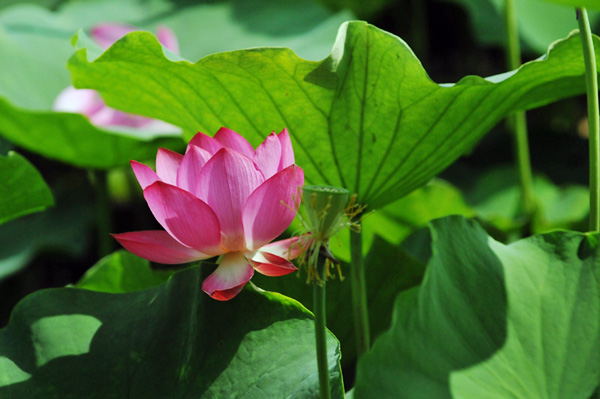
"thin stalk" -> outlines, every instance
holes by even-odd
[[[531,220],[535,211],[535,202],[534,198],[532,172],[529,151],[527,125],[525,112],[520,111],[515,113],[508,118],[508,125],[513,134],[514,149],[520,183],[522,208],[525,219],[528,224]],[[505,0],[505,10],[506,44],[505,49],[507,66],[509,70],[517,69],[521,64],[520,46],[517,22],[515,8],[515,0]]]
[[[350,235],[351,239],[351,282],[353,310],[358,360],[370,349],[370,332],[366,288],[364,261],[362,249],[362,231],[351,231]]]
[[[98,251],[98,255],[102,257],[110,253],[113,248],[113,242],[109,234],[112,229],[111,209],[107,186],[107,173],[103,171],[89,171],[88,176],[94,190],[95,210],[95,214],[96,218],[95,222],[97,235]]]
[[[587,13],[585,8],[577,8],[578,16],[578,21],[583,51],[586,74],[586,82],[588,111],[590,172],[589,177],[590,201],[590,210],[589,229],[593,232],[600,232],[600,149],[599,145],[600,141],[600,120],[598,96],[598,87],[596,61],[591,30]]]
[[[331,395],[330,380],[327,353],[326,334],[326,269],[325,260],[320,256],[318,262],[323,264],[317,265],[318,272],[321,280],[321,285],[317,282],[313,282],[313,306],[315,318],[315,331],[316,345],[320,398],[323,399],[330,399]]]

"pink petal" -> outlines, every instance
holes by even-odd
[[[294,259],[304,253],[308,249],[312,242],[311,234],[305,234],[305,235],[293,237],[288,239],[281,240],[270,243],[260,248],[258,252],[265,253],[269,253],[288,260]]]
[[[204,202],[186,191],[158,180],[144,190],[144,196],[154,216],[167,232],[178,241],[187,246],[210,255],[216,255],[224,253],[220,246],[221,235],[218,219],[212,209]]]
[[[279,171],[295,163],[293,148],[291,142],[290,136],[288,130],[284,127],[283,131],[278,134],[278,138],[280,142],[281,148],[281,155],[280,162],[278,167],[278,171]]]
[[[183,159],[177,173],[177,186],[191,193],[195,193],[199,174],[202,168],[211,157],[211,154],[199,147],[195,146],[190,146]]]
[[[144,189],[156,181],[160,181],[160,179],[156,173],[148,166],[136,161],[132,160],[130,163],[134,173],[142,189]]]
[[[277,135],[275,133],[271,133],[265,140],[256,150],[256,153],[254,157],[254,161],[267,180],[269,178],[278,172],[278,167],[280,163],[281,153],[281,145]]]
[[[237,151],[245,155],[251,159],[253,159],[255,153],[254,149],[250,143],[242,136],[234,131],[227,128],[221,127],[217,132],[214,137],[214,139],[221,143],[224,146]]]
[[[96,91],[88,89],[76,89],[70,85],[58,95],[53,105],[53,111],[63,112],[80,113],[89,117],[100,109],[106,106],[100,96]]]
[[[92,39],[96,41],[102,48],[107,49],[118,40],[128,33],[138,30],[136,27],[129,25],[125,24],[111,23],[105,23],[95,26],[91,31],[91,35]]]
[[[187,146],[193,145],[197,146],[207,151],[212,155],[216,154],[224,146],[220,142],[209,136],[203,133],[198,132],[191,140]]]
[[[200,172],[196,191],[196,195],[210,206],[218,217],[222,235],[221,245],[228,251],[239,251],[245,249],[244,232],[242,225],[242,209],[249,196],[264,180],[263,176],[255,167],[254,163],[248,158],[236,151],[226,148],[221,148],[205,165]]]
[[[177,181],[177,172],[180,165],[183,159],[183,155],[177,153],[167,149],[159,148],[157,153],[156,164],[156,172],[159,177],[163,181],[172,185],[176,185]]]
[[[246,246],[250,250],[255,250],[263,246],[277,237],[290,225],[296,214],[300,201],[300,195],[299,190],[304,181],[304,174],[302,169],[295,165],[291,165],[267,180],[251,194],[244,206],[242,216]]]
[[[258,251],[250,260],[253,267],[259,272],[264,275],[273,277],[282,276],[293,272],[298,269],[288,260],[273,254],[266,252]]]
[[[148,118],[120,111],[106,106],[104,106],[89,116],[91,121],[94,125],[103,127],[112,126],[122,126],[134,128],[142,128],[153,120]]]
[[[179,55],[180,53],[179,43],[175,34],[171,29],[165,26],[159,26],[156,31],[157,38],[162,45],[172,52]]]
[[[166,264],[176,264],[185,263],[208,258],[211,256],[185,246],[181,244],[169,235],[166,231],[158,230],[152,231],[142,231],[117,234],[112,235],[124,248],[136,255],[151,261]]]
[[[233,252],[225,255],[216,270],[203,281],[202,289],[215,300],[226,301],[234,297],[242,290],[244,286],[252,277],[254,273],[254,269],[245,258],[242,252]]]

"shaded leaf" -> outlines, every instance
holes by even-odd
[[[499,167],[485,172],[478,177],[471,188],[466,191],[466,198],[476,212],[479,217],[489,222],[499,229],[506,232],[520,228],[523,223],[518,175],[515,169],[511,167]],[[589,214],[589,191],[586,187],[578,185],[570,185],[562,187],[556,186],[547,178],[541,175],[535,175],[533,181],[533,188],[537,209],[531,226],[534,233],[541,233],[560,228],[571,228],[577,223],[582,221]]]
[[[118,398],[127,397],[164,398],[264,397],[319,398],[314,343],[314,324],[309,313],[296,302],[280,295],[259,293],[249,288],[229,302],[214,301],[200,290],[201,278],[199,267],[176,274],[160,287],[126,294],[109,294],[71,288],[51,289],[37,292],[25,298],[14,310],[9,325],[0,332],[0,397],[55,398]],[[328,335],[328,349],[333,398],[344,398],[339,367],[339,348],[335,337]]]
[[[515,9],[520,39],[525,45],[526,50],[537,52],[543,52],[553,42],[565,36],[578,27],[574,10],[559,4],[537,0],[520,0],[515,2]],[[506,39],[504,25],[504,0],[446,0],[462,5],[469,13],[474,32],[473,37],[480,42],[504,46]],[[593,26],[600,18],[600,14],[591,12],[589,17]]]
[[[358,194],[360,201],[374,210],[394,201],[423,184],[470,148],[495,124],[512,111],[535,107],[585,91],[579,36],[575,35],[554,44],[546,59],[528,63],[515,72],[486,79],[471,76],[450,87],[438,85],[431,81],[407,45],[395,36],[361,22],[351,22],[341,26],[332,54],[320,63],[300,59],[289,49],[262,48],[210,55],[195,63],[167,61],[154,37],[146,33],[135,32],[126,36],[93,62],[87,61],[85,49],[80,50],[68,61],[75,86],[98,89],[109,104],[124,110],[162,119],[183,127],[185,131],[215,132],[220,126],[226,126],[244,134],[255,146],[271,131],[288,127],[293,136],[297,163],[305,169],[307,181],[317,184],[328,184],[345,187]]]
[[[367,290],[371,332],[374,338],[389,327],[391,318],[393,301],[399,293],[420,284],[425,269],[424,264],[416,260],[400,247],[393,245],[376,236],[371,249],[365,260]],[[343,282],[336,278],[327,282],[327,326],[336,336],[340,341],[343,352],[342,365],[351,366],[356,360],[356,347],[353,318],[349,302],[352,296],[351,291],[351,283],[347,277]],[[278,292],[291,297],[299,301],[308,308],[312,310],[312,286],[305,282],[306,272],[302,270],[291,275],[275,278],[265,277],[257,273],[253,278],[254,283],[264,289]],[[349,275],[349,265],[344,263],[341,267],[342,275]],[[338,271],[332,270],[334,276]]]
[[[0,156],[0,224],[27,214],[40,211],[54,204],[54,200],[51,191],[38,171],[25,158],[18,154],[12,151],[6,156]]]
[[[542,0],[546,2],[559,4],[566,5],[574,7],[587,7],[596,9],[600,9],[600,0]]]
[[[42,213],[29,215],[0,226],[0,280],[22,269],[38,254],[44,250],[49,258],[58,253],[65,253],[75,256],[81,256],[89,244],[91,223],[94,212],[91,199],[85,182],[75,178],[71,175],[67,175],[68,179],[54,183],[56,199],[56,205]]]
[[[493,240],[474,222],[457,217],[450,217],[432,222],[433,252],[422,286],[399,297],[395,303],[392,327],[377,340],[372,350],[360,361],[354,394],[356,398],[511,398],[588,399],[598,384],[600,347],[600,322],[597,317],[600,310],[600,252],[597,235],[560,232],[531,237],[506,246]]]

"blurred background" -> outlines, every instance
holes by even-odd
[[[177,36],[182,57],[193,62],[211,53],[260,46],[283,46],[291,48],[301,57],[317,61],[328,56],[341,23],[353,19],[364,20],[407,41],[435,83],[453,83],[468,75],[489,76],[506,72],[503,0],[308,0],[170,1],[166,0],[76,1],[47,0],[33,1],[3,0],[0,4],[0,112],[6,114],[0,125],[0,156],[12,150],[19,152],[39,170],[54,194],[56,204],[45,211],[16,219],[0,226],[0,328],[7,324],[12,307],[26,295],[39,289],[73,284],[103,256],[119,248],[107,233],[157,228],[127,162],[120,161],[99,165],[89,160],[19,144],[8,132],[9,114],[25,118],[32,124],[23,128],[41,128],[52,115],[52,103],[62,89],[71,85],[66,63],[74,51],[69,39],[80,29],[87,33],[99,22],[124,22],[154,33],[158,26],[168,26]],[[514,169],[512,139],[504,123],[498,124],[474,149],[439,176],[460,198],[464,213],[477,217],[497,239],[508,242],[526,234],[558,228],[584,229],[587,212],[587,130],[585,98],[577,96],[527,113],[532,163],[539,200],[547,206],[543,216],[531,232],[524,232],[519,218],[518,183]],[[577,26],[574,10],[534,0],[516,0],[523,61],[530,61],[544,55],[552,42],[565,37]],[[183,149],[185,144],[177,135],[160,139],[148,133],[142,140],[177,150]],[[443,216],[445,203],[432,201],[428,205],[441,208],[435,215],[426,215],[414,225],[400,219],[395,222],[411,226],[410,231],[423,227],[429,217]],[[593,26],[598,26],[598,14],[590,14]]]

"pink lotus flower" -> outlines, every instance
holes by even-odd
[[[156,161],[156,173],[147,166],[132,160],[131,165],[153,215],[165,230],[122,233],[113,235],[128,251],[154,262],[173,264],[195,261],[222,255],[217,269],[203,281],[203,290],[215,300],[229,300],[239,293],[256,271],[269,276],[281,276],[297,270],[290,261],[304,251],[297,237],[270,243],[289,226],[296,214],[300,199],[299,191],[304,181],[304,171],[294,164],[294,154],[287,129],[278,134],[271,133],[256,150],[241,136],[228,128],[222,128],[212,137],[199,132],[190,142],[184,156],[162,148],[158,150]]]
[[[163,121],[122,112],[106,106],[100,95],[95,90],[87,89],[79,89],[69,86],[60,93],[53,104],[53,111],[79,113],[87,116],[94,125],[107,128],[116,126],[145,130],[143,131],[161,133],[180,132],[179,128]],[[90,34],[92,39],[105,50],[126,34],[138,30],[136,27],[124,24],[107,23],[96,26],[92,29]],[[168,27],[158,27],[157,32],[157,38],[161,44],[174,53],[179,54],[179,45],[175,35]]]

